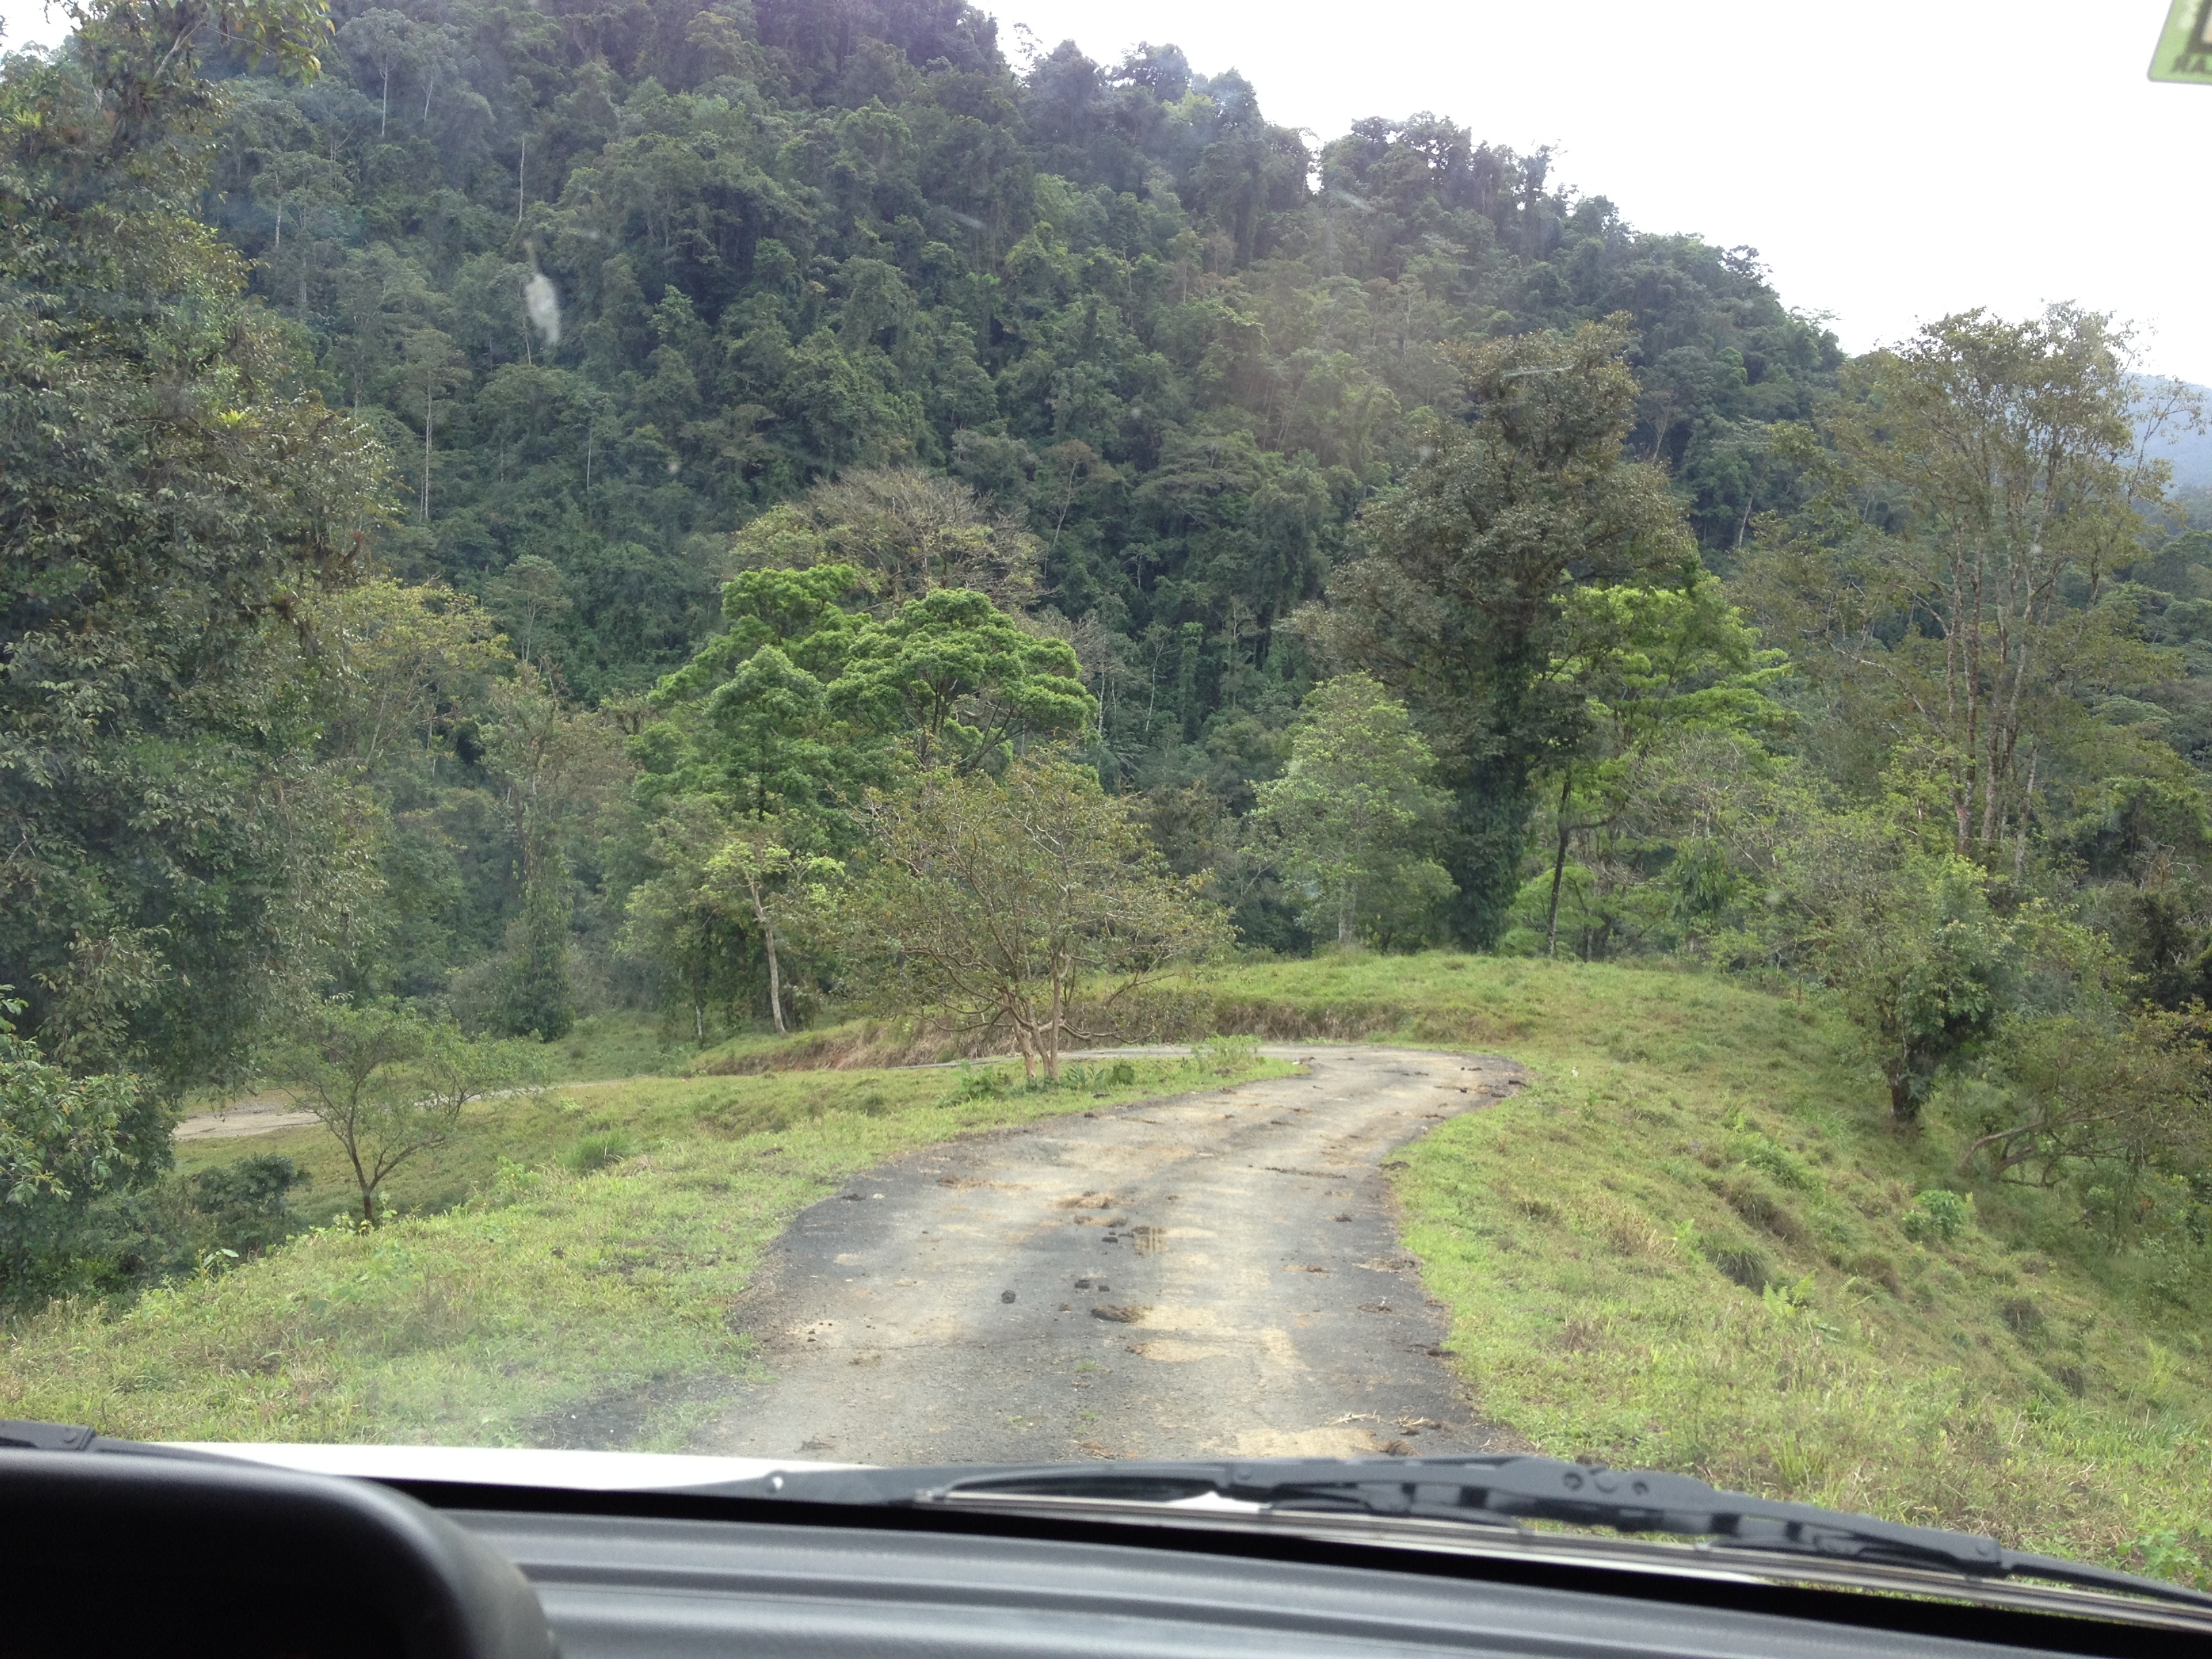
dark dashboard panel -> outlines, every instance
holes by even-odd
[[[447,1515],[519,1565],[538,1589],[566,1659],[611,1659],[743,1654],[749,1659],[1249,1659],[1419,1653],[1607,1659],[1994,1659],[2037,1650],[1675,1602],[1446,1577],[1059,1540],[855,1528],[466,1510]]]

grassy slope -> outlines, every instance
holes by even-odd
[[[749,1344],[727,1318],[763,1250],[796,1211],[832,1192],[842,1178],[908,1150],[974,1131],[1288,1067],[1235,1054],[1139,1062],[1133,1084],[1024,1093],[960,1099],[958,1073],[850,1071],[692,1080],[656,1079],[500,1103],[471,1111],[463,1135],[389,1186],[401,1208],[473,1194],[446,1212],[404,1215],[374,1234],[325,1227],[222,1277],[150,1293],[125,1312],[61,1306],[16,1327],[0,1345],[0,1416],[94,1423],[107,1433],[148,1437],[556,1443],[569,1411],[617,1401],[640,1449],[679,1445],[718,1378],[744,1371]],[[334,1144],[316,1130],[192,1146],[192,1164],[281,1150],[315,1170],[313,1215],[349,1201]],[[588,1175],[574,1172],[579,1143],[613,1135],[632,1155]]]
[[[1917,1244],[1901,1224],[1916,1191],[1953,1184],[1958,1143],[1940,1116],[1909,1139],[1887,1126],[1881,1091],[1840,1019],[1818,1006],[1694,974],[1438,955],[1249,966],[1173,989],[1220,1029],[1465,1044],[1502,1051],[1537,1068],[1535,1085],[1501,1107],[1448,1123],[1408,1152],[1395,1174],[1411,1246],[1454,1319],[1453,1352],[1485,1415],[1558,1455],[1695,1470],[1718,1483],[1891,1516],[1993,1532],[2017,1543],[2212,1580],[2212,1380],[2200,1313],[2158,1291],[2147,1263],[2106,1251],[2059,1195],[2007,1188],[1975,1191],[1976,1224],[1949,1244]],[[1714,1265],[1733,1259],[1740,1279],[1762,1261],[1776,1286],[1755,1293]]]

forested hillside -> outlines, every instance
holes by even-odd
[[[987,16],[955,0],[884,3],[359,6],[346,0],[321,80],[236,79],[205,211],[253,264],[253,290],[309,341],[325,398],[371,420],[403,473],[408,520],[384,542],[393,568],[483,596],[514,638],[531,624],[500,582],[530,556],[555,567],[559,613],[536,647],[573,694],[593,702],[646,690],[708,630],[737,528],[822,479],[896,465],[948,473],[1042,541],[1039,598],[1085,632],[1086,664],[1109,696],[1107,739],[1126,775],[1143,781],[1200,769],[1210,749],[1224,780],[1265,766],[1237,714],[1286,708],[1304,670],[1275,650],[1281,618],[1318,592],[1358,505],[1401,474],[1455,392],[1440,344],[1628,313],[1640,390],[1629,446],[1667,466],[1705,548],[1724,557],[1754,511],[1787,504],[1789,473],[1771,459],[1768,423],[1803,418],[1838,362],[1832,340],[1784,308],[1748,253],[1631,229],[1611,204],[1549,188],[1545,159],[1494,149],[1431,116],[1373,120],[1310,151],[1234,73],[1208,79],[1164,46],[1102,66],[1067,45],[1017,73]]]
[[[1627,447],[1666,467],[1703,546],[1724,562],[1758,511],[1790,502],[1795,471],[1767,440],[1772,422],[1803,419],[1838,361],[1832,340],[1784,308],[1748,253],[1631,229],[1611,204],[1548,188],[1545,160],[1485,147],[1446,120],[1376,118],[1311,152],[1232,74],[1209,80],[1167,46],[1101,66],[1067,45],[1018,72],[984,15],[964,4],[669,4],[337,6],[319,76],[217,49],[200,66],[222,83],[186,167],[169,179],[240,257],[257,325],[301,353],[300,383],[380,440],[387,493],[363,550],[392,586],[342,602],[366,656],[332,685],[409,678],[409,713],[354,702],[319,732],[389,811],[373,842],[388,902],[357,921],[342,982],[426,995],[500,949],[526,908],[525,790],[483,748],[503,692],[485,680],[493,628],[560,701],[611,711],[586,792],[570,775],[556,817],[605,996],[650,992],[608,952],[644,839],[582,809],[619,799],[619,747],[644,694],[716,630],[720,584],[742,567],[843,557],[872,567],[979,534],[999,545],[1006,601],[1073,646],[1100,715],[1086,739],[1112,788],[1150,793],[1179,867],[1216,866],[1314,669],[1283,621],[1320,592],[1360,507],[1401,477],[1457,410],[1458,376],[1439,347],[1627,313],[1638,387]],[[58,916],[42,946],[6,954],[37,1018],[51,1017],[41,988],[83,919]],[[1263,881],[1238,877],[1243,920],[1256,941],[1302,949],[1304,934]],[[427,633],[392,609],[425,582],[451,588]]]

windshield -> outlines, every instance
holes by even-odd
[[[2212,1588],[2212,535],[2211,343],[2185,185],[2212,117],[2203,7],[1856,8],[1799,19],[1758,4],[1305,10],[826,0],[8,0],[0,128],[0,1413],[144,1439],[623,1450],[915,1467],[1522,1453],[1653,1471]]]

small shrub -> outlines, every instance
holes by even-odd
[[[1971,1198],[1946,1189],[1929,1189],[1918,1193],[1901,1218],[1901,1226],[1907,1237],[1923,1244],[1949,1243],[1966,1232],[1972,1219],[1972,1209]]]
[[[1813,1306],[1814,1275],[1808,1274],[1793,1285],[1785,1285],[1778,1280],[1765,1284],[1759,1291],[1763,1304],[1770,1316],[1785,1322],[1795,1321],[1804,1316]]]
[[[632,1155],[635,1146],[629,1134],[624,1130],[616,1129],[583,1136],[569,1149],[562,1162],[574,1175],[586,1175],[605,1168]]]
[[[2016,1334],[2025,1336],[2038,1333],[2045,1323],[2040,1307],[2031,1298],[2023,1296],[2002,1298],[1997,1304],[1997,1312],[2002,1322]]]
[[[1776,1279],[1766,1255],[1754,1247],[1735,1243],[1720,1243],[1707,1246],[1703,1253],[1723,1276],[1746,1290],[1762,1294]]]
[[[2175,1583],[2203,1584],[2212,1574],[2212,1529],[2192,1528],[2186,1537],[2179,1528],[2164,1528],[2140,1536],[2129,1546],[2129,1554],[2137,1561],[2136,1570],[2148,1577]]]
[[[871,1091],[860,1097],[858,1108],[863,1115],[872,1117],[881,1115],[888,1109],[889,1103],[884,1094],[879,1091]]]
[[[283,1242],[294,1222],[289,1200],[291,1190],[307,1179],[292,1158],[282,1155],[261,1154],[204,1170],[192,1178],[192,1203],[213,1226],[218,1242],[252,1256]]]
[[[1009,1091],[1007,1075],[997,1067],[962,1065],[944,1103],[957,1104],[1001,1097]]]
[[[1753,1131],[1738,1135],[1730,1146],[1742,1164],[1764,1173],[1787,1189],[1807,1192],[1816,1190],[1820,1184],[1819,1177],[1807,1164],[1768,1136]]]
[[[1258,1037],[1215,1036],[1194,1046],[1191,1057],[1200,1070],[1216,1075],[1229,1075],[1252,1066],[1257,1060],[1260,1044]]]
[[[1754,1181],[1741,1179],[1723,1182],[1720,1193],[1733,1210],[1747,1222],[1789,1243],[1802,1243],[1806,1236],[1804,1226],[1776,1195]]]
[[[1133,1085],[1138,1079],[1134,1064],[1126,1059],[1114,1062],[1107,1071],[1105,1081],[1109,1087],[1126,1087]]]

